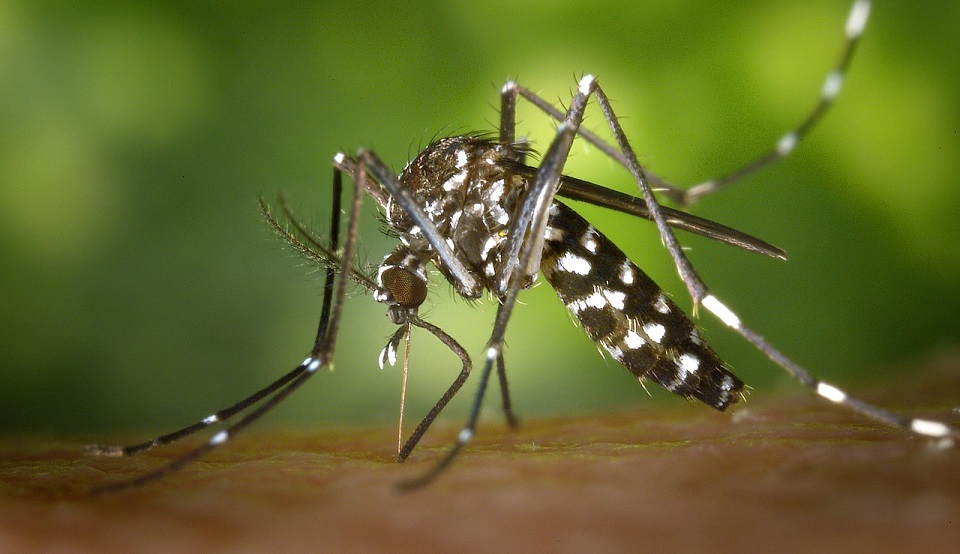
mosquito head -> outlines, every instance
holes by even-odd
[[[408,320],[410,315],[415,315],[420,305],[425,301],[427,293],[427,276],[424,266],[424,261],[417,256],[406,246],[400,246],[384,258],[378,269],[376,282],[377,286],[374,295],[376,300],[388,305],[388,316],[394,324],[401,324]]]

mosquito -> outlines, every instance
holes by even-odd
[[[425,485],[442,473],[472,439],[489,380],[496,367],[506,420],[516,427],[509,394],[503,350],[506,331],[519,294],[543,276],[590,337],[643,382],[652,381],[677,394],[722,411],[742,398],[744,386],[702,338],[696,326],[624,252],[560,198],[582,201],[653,221],[695,306],[707,310],[817,395],[881,422],[950,444],[960,437],[960,430],[936,420],[906,417],[865,402],[816,377],[770,344],[711,292],[687,258],[673,229],[695,233],[770,257],[785,258],[782,249],[721,224],[661,205],[653,190],[684,207],[788,156],[834,103],[868,19],[870,1],[855,0],[847,19],[840,58],[825,78],[817,104],[796,128],[783,135],[769,151],[725,176],[683,189],[649,172],[638,161],[603,88],[591,74],[581,78],[567,109],[561,110],[513,80],[502,87],[499,133],[492,135],[462,135],[443,138],[425,147],[397,176],[372,150],[334,156],[332,218],[326,241],[305,227],[281,197],[284,224],[262,199],[259,206],[270,225],[289,245],[326,268],[320,322],[313,348],[296,368],[246,399],[175,432],[128,447],[91,445],[88,453],[121,457],[161,446],[247,413],[177,460],[139,477],[100,486],[96,493],[142,485],[177,470],[230,439],[284,400],[322,368],[331,368],[348,284],[354,283],[371,292],[397,328],[380,354],[380,365],[394,364],[402,346],[406,368],[411,328],[424,328],[459,358],[462,370],[406,441],[398,445],[398,461],[406,460],[437,416],[462,387],[473,369],[469,354],[452,336],[418,316],[427,295],[428,267],[433,266],[462,298],[476,299],[489,295],[497,300],[497,311],[467,422],[449,451],[426,472],[400,484],[405,490]],[[573,142],[578,135],[628,170],[640,192],[638,198],[562,173]],[[366,195],[376,201],[388,229],[400,242],[371,272],[354,263],[361,203]],[[515,113],[522,98],[558,122],[555,136],[537,166],[527,164],[532,148],[515,135]],[[616,144],[610,144],[581,125],[590,98],[598,104]],[[341,204],[344,174],[353,181],[353,193],[346,211]],[[346,215],[343,245],[340,241],[342,210]]]

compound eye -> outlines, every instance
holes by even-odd
[[[406,269],[398,267],[393,267],[383,271],[381,278],[382,286],[388,290],[397,304],[405,308],[415,308],[420,306],[425,300],[427,292],[426,282],[414,273]]]

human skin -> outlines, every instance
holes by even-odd
[[[139,488],[102,496],[90,496],[90,487],[140,474],[176,457],[194,443],[173,445],[128,458],[84,457],[81,442],[30,437],[0,440],[0,552],[64,551],[213,552],[264,551],[290,552],[691,551],[953,552],[960,541],[960,452],[870,421],[807,394],[783,395],[752,394],[747,403],[726,415],[681,402],[668,406],[638,406],[608,414],[522,421],[520,429],[513,432],[494,416],[481,421],[475,441],[440,479],[419,491],[400,493],[396,484],[422,473],[441,457],[458,431],[453,421],[440,421],[406,463],[395,463],[392,425],[302,433],[261,427],[239,437],[180,472]],[[912,414],[959,422],[960,360],[917,371],[867,395],[869,399]]]

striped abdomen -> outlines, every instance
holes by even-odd
[[[725,367],[717,356],[701,338],[695,326],[646,274],[633,264],[619,248],[573,210],[558,201],[551,206],[541,267],[541,271],[567,307],[578,319],[591,339],[597,342],[640,379],[650,378],[670,391],[685,397],[693,397],[721,411],[738,399],[743,383]]]

